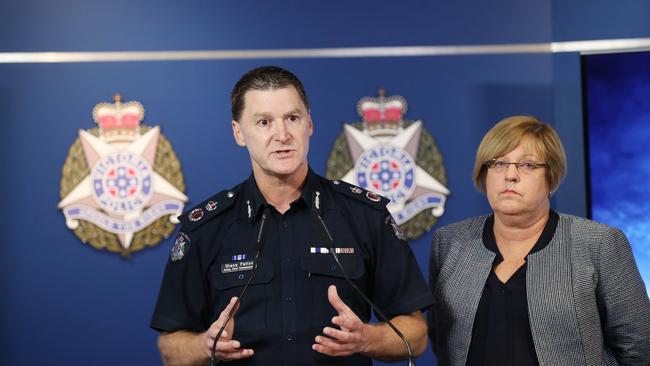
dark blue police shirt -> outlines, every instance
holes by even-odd
[[[312,210],[321,215],[331,234],[341,262],[350,278],[390,318],[427,308],[434,302],[413,254],[406,242],[398,238],[386,207],[386,199],[341,181],[330,181],[309,170],[301,195],[283,215],[266,203],[252,176],[231,190],[219,193],[181,216],[182,228],[166,268],[151,326],[154,330],[170,332],[181,330],[203,332],[216,320],[231,298],[238,295],[249,276],[262,214],[265,207],[270,206],[258,268],[235,316],[234,338],[240,341],[243,348],[251,348],[256,352],[252,358],[228,363],[235,365],[369,365],[371,361],[365,356],[331,357],[312,350],[314,339],[327,326],[332,326],[331,318],[337,314],[327,299],[327,287],[335,284],[342,299],[365,323],[371,319],[371,309],[346,282],[322,239],[312,217]]]

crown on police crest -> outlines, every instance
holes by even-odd
[[[126,103],[122,103],[122,98],[120,94],[114,94],[114,103],[99,103],[93,109],[92,114],[94,121],[98,124],[100,137],[110,143],[119,142],[131,142],[139,136],[139,124],[144,118],[144,108],[141,103],[134,101],[130,101]]]
[[[377,98],[365,97],[359,100],[357,104],[357,111],[363,120],[364,129],[371,135],[396,134],[398,130],[402,127],[403,121],[403,116],[407,110],[407,102],[403,97],[398,95],[386,97],[384,89],[379,89]]]

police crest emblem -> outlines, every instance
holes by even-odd
[[[405,239],[414,239],[431,229],[437,220],[444,212],[444,206],[450,191],[446,188],[447,180],[443,160],[432,135],[423,127],[422,120],[411,121],[402,119],[407,110],[407,101],[401,96],[384,97],[384,91],[380,89],[378,98],[364,97],[357,102],[357,111],[362,121],[343,125],[343,131],[336,139],[327,163],[327,178],[343,180],[383,196],[391,200],[387,207]]]
[[[79,239],[97,249],[104,249],[127,257],[134,252],[157,244],[172,233],[187,199],[184,193],[185,185],[179,162],[170,143],[161,132],[159,126],[148,126],[139,124],[144,118],[144,107],[137,101],[122,103],[120,95],[116,95],[113,103],[98,103],[91,114],[98,127],[87,130],[79,130],[79,136],[70,148],[63,167],[60,189],[61,200],[58,205],[65,217],[67,227],[72,230]]]

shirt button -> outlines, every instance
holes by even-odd
[[[288,226],[288,225],[287,221],[283,221],[283,225],[286,229]]]
[[[238,277],[238,279],[242,280],[243,278],[244,280],[245,275],[243,274],[239,274]]]
[[[330,270],[334,272],[334,270],[335,272],[337,268],[336,265],[332,265],[330,268]]]
[[[289,296],[290,297],[285,297],[285,301],[290,302],[294,299],[293,298]]]
[[[287,341],[292,341],[293,339],[292,335],[287,335],[286,338]]]

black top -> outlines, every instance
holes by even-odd
[[[526,294],[526,263],[519,268],[509,279],[506,283],[502,283],[495,274],[494,268],[504,260],[498,249],[493,230],[494,216],[490,216],[485,223],[483,231],[483,242],[485,247],[496,254],[493,264],[493,269],[488,276],[479,304],[474,322],[470,346],[466,366],[492,365],[509,366],[535,366],[539,365],[536,354],[528,317],[528,304]],[[549,218],[538,240],[528,254],[539,251],[546,247],[553,237],[558,223],[559,215],[551,209]]]
[[[256,352],[252,358],[227,363],[234,365],[370,365],[371,361],[364,356],[330,357],[313,351],[314,338],[328,325],[336,312],[327,300],[327,286],[335,284],[342,299],[365,322],[370,320],[371,310],[346,282],[331,255],[326,252],[320,229],[314,226],[312,210],[321,215],[332,237],[340,259],[348,275],[375,303],[389,318],[427,308],[434,301],[411,250],[398,236],[386,207],[387,199],[340,181],[329,181],[310,170],[300,196],[283,215],[266,203],[252,176],[230,191],[221,192],[180,217],[182,226],[166,268],[151,327],[159,331],[187,330],[197,332],[205,331],[224,308],[232,296],[238,295],[252,268],[250,262],[254,257],[256,240],[264,207],[272,208],[265,227],[265,237],[257,271],[235,317],[234,339],[240,340],[243,348],[251,348]]]

